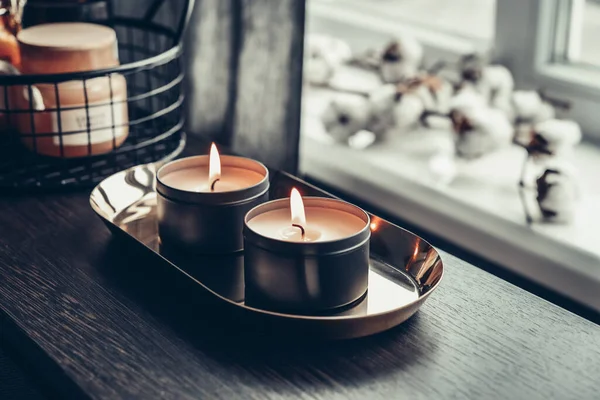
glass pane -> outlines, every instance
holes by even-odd
[[[600,66],[600,43],[597,41],[600,36],[600,0],[563,0],[557,4],[558,8],[556,11],[556,26],[555,46],[553,60],[557,62],[563,62],[565,61],[573,63]]]
[[[600,65],[600,1],[596,0],[589,0],[585,2],[583,13],[582,22],[579,28],[581,31],[581,46],[579,54],[579,61],[590,64]],[[577,29],[577,27],[573,27],[573,29]]]

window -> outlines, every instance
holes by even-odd
[[[334,143],[314,118],[328,101],[331,89],[316,86],[305,89],[302,128],[301,171],[313,179],[331,185],[406,221],[598,310],[600,285],[600,249],[597,245],[597,227],[600,223],[600,184],[598,179],[600,168],[600,148],[595,144],[600,137],[600,0],[308,0],[307,32],[329,35],[345,40],[355,53],[381,48],[394,36],[405,33],[411,35],[423,44],[425,65],[441,59],[450,64],[460,56],[474,52],[490,52],[496,61],[508,67],[514,75],[516,87],[522,89],[541,88],[548,96],[571,103],[571,110],[558,116],[578,121],[588,141],[578,147],[573,161],[581,176],[584,197],[578,208],[579,222],[571,225],[538,224],[530,227],[525,224],[517,187],[519,172],[525,156],[523,149],[515,146],[474,162],[459,165],[461,177],[448,184],[441,184],[427,176],[432,164],[427,152],[436,151],[438,143],[432,136],[429,148],[422,147],[424,132],[361,150]],[[353,89],[373,83],[350,67],[338,76]],[[436,165],[439,171],[450,167],[443,161]],[[328,138],[327,147],[320,141]]]
[[[557,32],[557,36],[556,40],[558,44],[562,44],[562,48],[556,48],[555,60],[559,61],[582,65],[590,67],[600,67],[600,45],[598,41],[600,37],[600,1],[596,0],[573,0],[569,1],[564,1],[558,15],[557,26],[561,28]]]

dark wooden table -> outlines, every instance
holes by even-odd
[[[246,339],[243,332],[219,330],[203,310],[156,273],[158,261],[145,252],[114,239],[90,208],[87,193],[0,197],[0,321],[2,345],[10,347],[26,363],[31,374],[42,381],[45,394],[59,398],[167,398],[176,399],[199,398],[248,399],[283,398],[345,398],[358,399],[431,398],[600,399],[600,327],[562,309],[443,252],[446,273],[441,287],[412,319],[396,329],[369,338],[333,343],[279,343],[275,340]]]

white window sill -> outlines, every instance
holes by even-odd
[[[569,95],[579,95],[593,101],[598,102],[600,99],[600,72],[598,69],[581,66],[576,66],[557,64],[547,64],[542,66],[538,66],[538,71],[541,83],[545,86],[552,86],[560,89],[560,91]]]
[[[459,177],[448,186],[438,185],[427,173],[428,156],[422,155],[427,149],[418,150],[428,133],[411,134],[364,150],[356,150],[331,142],[316,115],[326,101],[326,91],[305,90],[301,148],[301,172],[312,178],[351,193],[360,199],[468,250],[596,310],[600,311],[600,252],[598,228],[600,224],[600,178],[598,170],[600,163],[600,148],[584,143],[578,147],[573,161],[579,172],[584,191],[575,224],[571,225],[534,224],[531,228],[525,224],[523,212],[519,199],[517,182],[524,152],[516,146],[462,166]]]

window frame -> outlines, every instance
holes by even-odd
[[[586,138],[597,141],[600,137],[600,115],[598,108],[600,101],[600,69],[568,61],[569,36],[565,30],[570,28],[571,14],[572,7],[581,7],[586,0],[499,0],[497,4],[495,50],[496,60],[510,68],[514,75],[517,87],[528,88],[542,88],[552,95],[569,101],[573,108],[563,117],[575,120],[581,125]]]

